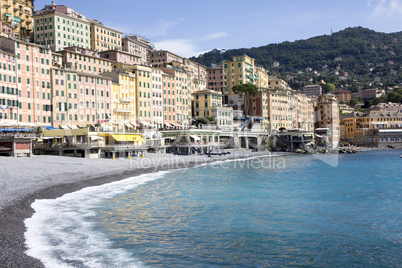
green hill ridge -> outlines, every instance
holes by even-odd
[[[394,86],[402,82],[402,71],[400,67],[402,63],[402,32],[390,33],[382,33],[361,27],[350,28],[328,35],[319,36],[308,39],[250,48],[232,49],[222,51],[215,49],[199,56],[190,59],[206,66],[213,64],[219,64],[224,60],[229,60],[233,56],[245,54],[256,59],[256,64],[261,65],[272,75],[276,75],[286,80],[294,89],[299,89],[308,84],[317,83],[322,80],[333,83],[339,87],[347,87],[354,92],[363,87],[371,87],[376,80],[378,86]],[[274,68],[274,62],[278,62],[279,66]]]

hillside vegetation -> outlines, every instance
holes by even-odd
[[[295,89],[300,89],[305,85],[318,83],[322,80],[327,83],[334,83],[337,88],[347,88],[354,92],[360,89],[375,86],[395,86],[402,82],[402,32],[386,34],[360,27],[346,29],[332,34],[315,37],[305,40],[300,40],[293,42],[285,42],[277,44],[270,44],[262,47],[234,49],[222,51],[216,49],[191,59],[204,65],[219,64],[224,60],[229,60],[233,56],[245,54],[256,59],[256,64],[261,65],[272,75],[276,75],[287,81]],[[274,62],[278,62],[280,64],[274,67]]]

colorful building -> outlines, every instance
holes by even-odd
[[[100,57],[115,62],[113,65],[116,69],[123,69],[124,67],[125,66],[130,65],[128,66],[136,65],[141,63],[141,57],[135,54],[132,54],[128,52],[117,50],[106,50],[108,51],[104,51],[100,52]],[[116,64],[119,63],[121,64]]]
[[[322,95],[322,86],[320,85],[308,85],[303,87],[303,94],[304,94],[310,97],[315,96],[317,97]]]
[[[162,82],[163,76],[163,71],[159,68],[152,68],[152,73],[151,71],[152,79],[151,85],[152,89],[152,99],[151,114],[152,118],[151,122],[158,128],[164,128],[163,117],[163,80]]]
[[[138,64],[147,65],[151,63],[150,57],[150,53],[154,50],[154,44],[152,43],[147,39],[143,37],[133,35],[129,35],[122,38],[122,47],[123,51],[125,51],[139,58],[139,63],[136,64]],[[160,67],[162,66],[158,66],[156,67]]]
[[[223,83],[222,66],[215,66],[217,67],[209,68],[207,70],[207,85],[208,89],[216,91],[223,93]]]
[[[4,21],[0,19],[0,36],[11,38],[14,38],[14,28],[9,25],[3,22]]]
[[[11,65],[13,72],[15,66],[15,75],[7,77],[8,81],[17,82],[18,94],[18,104],[19,106],[17,114],[19,122],[30,123],[37,125],[51,125],[52,120],[51,115],[51,96],[50,69],[52,57],[51,52],[48,48],[31,43],[9,39],[4,37],[0,37],[0,49],[16,55],[16,62]],[[4,73],[3,78],[4,81]]]
[[[246,55],[242,56],[234,56],[231,61],[223,61],[223,93],[223,103],[232,107],[236,108],[243,109],[244,105],[244,96],[241,94],[235,94],[232,90],[233,86],[241,84],[249,83],[257,85],[258,79],[258,73],[256,67],[254,63],[254,59]]]
[[[47,45],[54,51],[58,51],[62,50],[66,47],[78,47],[88,49],[92,48],[91,47],[90,39],[91,41],[90,30],[91,24],[89,20],[85,18],[82,14],[78,13],[64,5],[56,5],[52,1],[52,5],[48,5],[41,10],[35,12],[34,21],[35,19],[34,38],[34,42],[43,45]]]
[[[7,51],[0,49],[0,122],[14,123],[18,122],[18,116],[19,102],[18,98],[19,92],[17,82],[16,55]]]
[[[331,94],[327,94],[319,97],[317,101],[316,116],[316,131],[319,130],[326,131],[329,144],[334,148],[337,147],[340,140],[340,123],[338,102],[335,96]]]
[[[102,76],[111,78],[113,83],[112,96],[112,117],[111,122],[115,130],[121,132],[126,132],[138,128],[137,119],[137,100],[136,79],[135,74],[124,70],[115,70],[111,72],[106,72],[101,74]]]
[[[77,47],[66,47],[65,49],[59,52],[63,57],[63,61],[66,67],[74,70],[78,72],[93,74],[99,74],[104,72],[108,72],[112,71],[113,61],[109,60],[110,59],[101,58],[99,53],[85,49]]]
[[[352,97],[352,95],[351,91],[345,90],[338,90],[333,93],[336,97],[339,103],[349,103]]]
[[[181,128],[185,128],[189,127],[191,116],[191,81],[191,77],[185,69],[178,67],[162,68],[163,74],[162,80],[163,82],[164,111],[164,122],[167,127]]]
[[[152,68],[145,66],[137,65],[132,66],[128,66],[124,69],[136,76],[136,106],[137,124],[141,124],[144,127],[150,127],[152,123],[151,109],[152,107],[152,90],[151,86],[152,82]]]
[[[222,93],[211,90],[205,90],[201,91],[197,91],[192,93],[194,101],[193,106],[193,117],[201,117],[205,116],[209,117],[213,114],[211,110],[211,109],[216,108],[222,107]]]
[[[122,33],[116,30],[107,27],[97,20],[93,20],[90,24],[90,29],[91,47],[90,45],[91,50],[99,52],[103,51],[112,50],[122,50]]]
[[[34,23],[33,24],[34,4],[34,0],[2,0],[0,3],[0,18],[4,23],[10,26],[15,29],[14,30],[15,37],[19,38],[23,37],[27,37],[31,35],[33,31],[33,27]]]

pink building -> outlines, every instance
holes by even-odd
[[[36,125],[46,125],[50,126],[52,121],[51,114],[51,92],[50,79],[51,51],[47,48],[43,46],[31,43],[9,39],[4,37],[0,37],[0,49],[16,55],[16,62],[14,67],[10,66],[11,70],[16,73],[12,76],[7,76],[8,80],[15,84],[14,79],[17,82],[19,107],[17,113],[18,121],[25,123],[32,123]],[[13,110],[13,114],[15,114],[14,109]]]
[[[370,99],[374,99],[381,96],[382,94],[381,90],[375,89],[369,89],[361,91],[361,96],[363,100]]]
[[[207,69],[207,85],[208,89],[215,90],[213,91],[218,91],[223,93],[223,85],[222,68],[221,66],[217,66],[217,67]]]
[[[16,79],[16,62],[15,55],[6,51],[0,49],[0,122],[18,122],[18,109],[19,105],[18,100],[18,89]]]
[[[0,20],[0,36],[4,36],[6,37],[13,38],[14,36],[14,29],[10,26],[2,22],[4,21]]]
[[[152,66],[157,67],[164,67],[165,65],[166,64],[172,62],[176,62],[180,64],[183,64],[183,60],[184,58],[177,55],[168,51],[164,50],[160,50],[158,51],[154,51],[150,53],[150,62]]]
[[[51,5],[45,5],[45,7],[43,9],[35,11],[36,16],[37,15],[40,15],[46,13],[47,13],[50,11],[54,11],[58,13],[62,14],[75,18],[89,21],[88,20],[85,16],[77,12],[65,5],[56,5],[54,1],[53,0]]]
[[[79,124],[93,124],[110,125],[109,119],[111,119],[112,109],[112,83],[111,78],[106,77],[87,73],[77,73],[78,77],[79,84],[78,91],[79,89],[78,97],[79,107],[78,112],[78,116]]]
[[[159,68],[152,68],[151,76],[152,76],[151,86],[152,90],[152,102],[151,111],[152,123],[158,128],[163,128],[163,93],[162,70]]]
[[[141,57],[136,54],[132,54],[128,52],[116,50],[110,50],[106,51],[100,52],[100,56],[101,58],[120,63],[128,65],[134,65],[141,64]]]
[[[112,70],[113,61],[109,60],[110,59],[101,58],[99,53],[90,50],[77,47],[66,47],[64,50],[57,52],[63,56],[63,60],[65,67],[80,72],[92,74],[96,75],[104,72],[108,72]]]

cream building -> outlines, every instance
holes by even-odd
[[[116,30],[107,27],[97,20],[92,20],[90,26],[91,48],[91,50],[99,52],[103,51],[112,50],[122,50],[122,33]]]
[[[135,74],[128,72],[124,70],[115,70],[111,72],[102,73],[102,76],[108,77],[112,79],[113,84],[112,95],[112,118],[111,120],[115,130],[117,131],[122,132],[130,131],[138,127],[137,120],[137,116],[136,79]]]
[[[43,45],[47,45],[54,51],[58,51],[62,50],[66,47],[78,47],[88,49],[91,47],[90,40],[90,21],[81,14],[78,13],[64,5],[56,5],[53,3],[40,10],[35,12],[34,21],[35,19],[34,38],[34,42]]]

